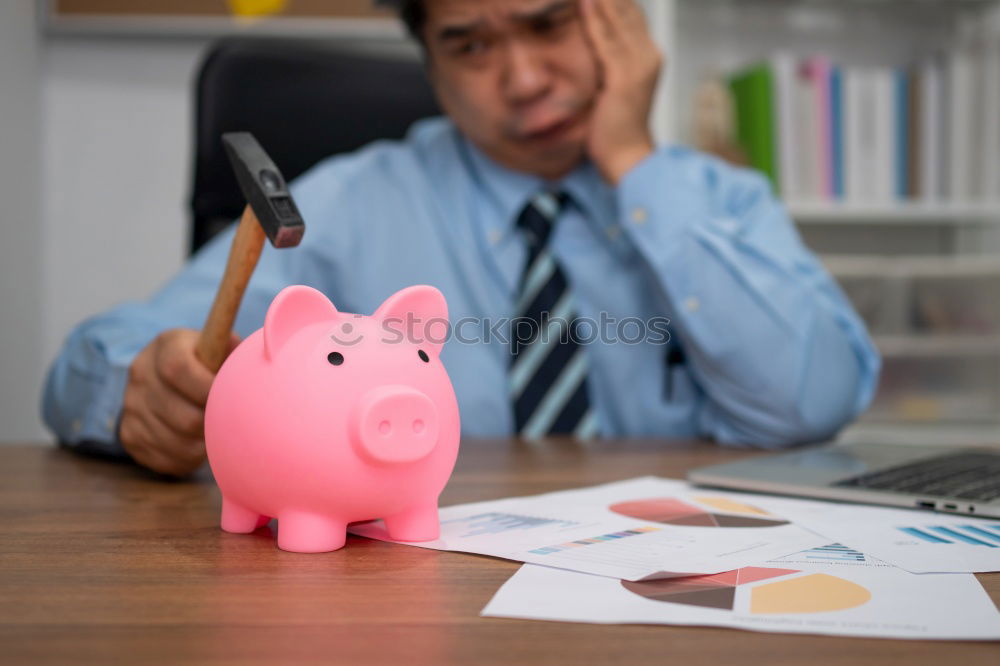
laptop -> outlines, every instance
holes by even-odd
[[[940,447],[876,444],[853,444],[822,447],[700,468],[690,471],[687,478],[693,483],[729,489],[930,510],[1000,519],[1000,449]]]

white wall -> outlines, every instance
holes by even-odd
[[[44,356],[52,359],[70,328],[82,319],[122,301],[145,297],[184,262],[189,221],[185,206],[190,186],[191,92],[192,79],[205,44],[204,40],[166,39],[138,39],[61,36],[47,40],[43,88],[44,204]]]
[[[41,384],[42,334],[44,330],[43,301],[41,297],[42,269],[42,223],[38,185],[41,178],[40,149],[40,108],[39,81],[41,50],[35,23],[34,3],[29,0],[0,1],[0,440],[37,439],[41,433],[38,414],[38,397]]]
[[[86,316],[126,299],[143,297],[181,265],[185,252],[187,218],[184,207],[188,189],[190,79],[204,42],[189,40],[131,40],[100,38],[45,37],[36,24],[36,9],[33,0],[0,1],[0,279],[0,442],[51,440],[40,419],[40,395],[46,369],[72,326]]]
[[[105,38],[44,37],[37,27],[35,3],[30,0],[0,1],[0,305],[0,442],[50,439],[40,420],[39,402],[44,373],[71,327],[84,317],[123,300],[145,296],[181,265],[185,255],[190,133],[190,83],[204,40],[133,40]]]
[[[0,2],[0,249],[0,442],[50,439],[40,420],[39,403],[44,373],[72,326],[87,316],[127,299],[144,298],[183,263],[187,241],[191,104],[191,80],[205,41],[186,39],[131,39],[100,37],[44,36],[37,28],[34,2],[26,0]]]

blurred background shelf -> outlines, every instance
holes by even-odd
[[[904,336],[875,336],[873,340],[884,357],[939,358],[965,358],[990,357],[1000,355],[1000,335],[946,335]]]
[[[865,321],[884,359],[876,400],[859,422],[842,433],[845,441],[900,441],[966,444],[1000,439],[1000,112],[986,111],[1000,105],[1000,1],[982,0],[649,0],[648,5],[670,66],[655,115],[661,138],[699,146],[732,161],[747,160],[769,175],[806,244],[818,254]],[[849,106],[864,94],[869,95],[860,110]]]
[[[833,223],[856,224],[931,225],[981,224],[1000,224],[1000,202],[960,204],[940,204],[908,201],[885,204],[862,204],[816,201],[791,201],[785,202],[789,213],[798,224],[826,224]]]

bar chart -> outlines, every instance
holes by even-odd
[[[464,523],[466,530],[458,536],[465,538],[505,532],[529,530],[540,527],[557,528],[573,527],[580,524],[572,521],[507,513],[489,512],[458,519],[442,521],[442,525],[449,524]]]
[[[964,524],[946,526],[934,525],[915,527],[910,526],[896,527],[900,532],[917,538],[928,543],[939,544],[955,544],[960,543],[991,548],[1000,547],[1000,525],[968,525]]]

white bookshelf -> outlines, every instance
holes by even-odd
[[[653,119],[658,140],[691,144],[692,102],[698,84],[708,72],[729,72],[770,57],[777,49],[802,57],[820,53],[843,65],[879,63],[897,65],[913,63],[930,53],[948,51],[973,28],[1000,34],[1000,0],[640,0],[646,9],[655,36],[666,57],[666,68],[660,83]],[[923,200],[862,203],[833,203],[826,201],[785,201],[790,216],[800,225],[932,227],[949,226],[965,227],[988,226],[1000,224],[1000,200]],[[983,245],[982,235],[973,233],[973,241],[954,241],[954,247]],[[996,244],[994,249],[1000,251],[1000,234],[990,234],[987,242]]]
[[[884,357],[883,385],[870,417],[847,430],[841,438],[850,441],[970,442],[1000,440],[1000,331],[969,332],[906,330],[914,316],[913,280],[967,281],[1000,300],[1000,258],[1000,201],[965,198],[846,203],[788,200],[784,204],[808,244],[819,253],[835,276],[854,281],[853,298],[866,296],[857,280],[884,281],[886,301],[869,302],[868,314],[888,313],[901,330],[874,331],[874,340]],[[668,60],[653,116],[659,140],[691,144],[692,102],[699,83],[711,72],[724,75],[769,58],[778,50],[798,58],[820,54],[843,66],[900,66],[912,64],[933,53],[947,52],[978,30],[1000,35],[1000,0],[645,0],[656,36]]]
[[[990,334],[988,335],[922,335],[874,336],[873,340],[885,357],[930,358],[974,358],[1000,355],[1000,334]]]
[[[823,201],[793,201],[786,202],[789,214],[798,224],[826,224],[830,223],[855,224],[930,225],[987,225],[1000,224],[1000,202],[970,203],[965,204],[917,202],[909,201],[879,204],[832,203]]]
[[[659,139],[684,142],[690,138],[691,109],[688,102],[702,77],[708,71],[731,71],[769,56],[778,48],[803,56],[822,53],[844,64],[905,63],[930,52],[947,50],[969,26],[990,26],[1000,32],[1000,0],[640,0],[646,9],[655,36],[668,60],[661,86],[660,103],[654,113]]]
[[[893,67],[917,65],[935,54],[950,53],[960,44],[967,46],[988,34],[1000,35],[1000,0],[640,0],[646,7],[657,40],[667,58],[654,113],[654,127],[660,141],[693,144],[693,100],[700,84],[712,74],[724,76],[782,53],[797,59],[819,54],[844,67]],[[922,222],[981,223],[1000,216],[1000,202],[969,198],[943,199],[939,196],[916,205],[889,201],[845,206],[812,202],[789,202],[799,222]]]

